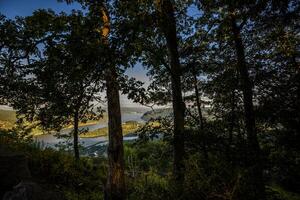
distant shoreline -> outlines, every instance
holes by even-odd
[[[79,126],[81,129],[86,127],[89,128],[89,126],[96,126],[96,127],[93,127],[92,130],[86,133],[79,136],[81,138],[95,138],[105,136],[109,135],[108,134],[108,123],[107,114],[104,114],[103,118],[102,118],[98,120],[92,120],[88,121],[85,123],[79,123]],[[122,123],[123,131],[123,135],[128,135],[126,134],[132,133],[140,128],[144,120],[142,118],[141,121],[140,121],[134,117],[133,116],[133,120],[127,119],[128,115],[139,115],[143,116],[145,108],[123,108],[122,110],[126,117],[124,118],[128,120],[128,121]],[[5,129],[3,130],[8,130],[14,127],[16,119],[15,112],[14,110],[10,109],[0,109],[0,128]],[[33,128],[29,136],[36,137],[37,137],[49,134],[53,134],[56,132],[54,131],[44,131],[40,128],[36,127],[38,128]],[[66,132],[67,132],[74,127],[71,123],[60,130]],[[98,127],[99,123],[100,124],[99,129]],[[95,129],[97,127],[96,131]]]
[[[83,123],[79,123],[79,128],[82,127],[86,126],[95,125],[99,124],[99,121],[91,121],[89,122]],[[74,127],[73,125],[68,125],[68,126],[62,129],[63,130],[70,129]]]

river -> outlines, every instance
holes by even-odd
[[[42,135],[36,136],[35,135],[34,140],[42,145],[42,146],[55,148],[59,143],[62,143],[67,141],[67,139],[63,138],[58,138],[56,137],[52,134],[44,134]],[[87,147],[99,144],[105,145],[109,139],[105,136],[100,136],[102,137],[88,138],[79,138],[79,142],[83,147]],[[133,112],[135,113],[123,113],[122,116],[122,122],[133,121],[142,122],[141,115],[142,117],[143,113],[137,113]],[[102,128],[107,126],[107,124],[101,123],[97,124],[89,125],[85,126],[81,126],[80,129],[86,129],[92,131],[97,129]],[[135,136],[125,136],[124,138],[125,142],[127,140],[133,140],[138,138]],[[70,132],[73,128],[69,128],[68,129],[64,129],[60,132],[63,134],[66,134]]]

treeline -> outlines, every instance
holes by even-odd
[[[67,124],[73,123],[74,129],[72,133],[75,159],[79,159],[78,136],[81,132],[78,128],[79,122],[99,119],[104,111],[98,104],[107,101],[109,139],[108,152],[108,173],[105,194],[105,199],[126,199],[125,166],[119,92],[126,94],[135,102],[145,105],[164,105],[171,102],[173,115],[170,125],[173,154],[173,177],[171,181],[173,186],[174,198],[184,200],[187,169],[191,167],[186,161],[199,150],[207,162],[219,155],[232,168],[242,170],[240,183],[235,190],[232,198],[241,199],[266,199],[265,187],[270,171],[265,160],[275,148],[279,148],[279,154],[289,161],[288,165],[277,164],[278,174],[289,168],[283,178],[293,182],[285,184],[289,189],[299,183],[299,162],[299,131],[300,117],[299,18],[299,0],[281,1],[260,0],[256,1],[174,1],[168,0],[146,1],[95,1],[77,0],[83,7],[83,11],[74,11],[70,14],[63,13],[57,14],[50,10],[37,10],[29,17],[18,17],[13,20],[1,15],[0,22],[0,63],[0,103],[10,105],[16,110],[20,121],[33,122],[47,130],[60,130]],[[147,89],[143,87],[143,83],[127,76],[124,71],[138,63],[143,64],[151,81]],[[203,106],[210,105],[209,118],[203,114]],[[212,173],[208,165],[203,163],[205,173]],[[106,100],[101,96],[100,92],[106,92]],[[274,146],[264,149],[266,143]],[[203,96],[211,101],[204,101]]]

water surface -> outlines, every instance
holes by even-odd
[[[51,147],[55,148],[57,144],[65,142],[67,142],[67,138],[58,138],[53,135],[55,134],[45,134],[43,135],[35,136],[34,140],[40,143],[44,146],[47,147]],[[99,136],[101,137],[87,138],[79,138],[79,142],[82,146],[87,147],[97,144],[105,144],[108,140],[107,136]],[[143,120],[141,119],[142,113],[123,113],[122,116],[122,122],[133,121],[142,122]],[[85,129],[91,131],[101,128],[106,127],[108,123],[98,123],[100,124],[95,124],[91,125],[81,126],[80,129],[81,130]],[[72,130],[72,128],[66,128],[68,129],[64,129],[59,133],[65,134],[69,134]],[[124,140],[133,140],[137,138],[136,136],[130,136],[126,137],[125,135]],[[71,142],[72,138],[69,138],[70,142]]]

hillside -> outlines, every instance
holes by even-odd
[[[142,125],[142,124],[135,121],[129,121],[122,124],[123,135],[128,135],[126,134],[132,133],[138,130]],[[86,133],[81,135],[80,137],[83,138],[90,138],[103,136],[107,136],[108,134],[108,127],[102,127],[104,128],[100,128],[93,131],[90,131]]]
[[[12,110],[0,110],[0,129],[8,129],[12,127],[16,120],[16,112]]]
[[[151,119],[159,118],[160,117],[164,117],[168,116],[172,114],[172,109],[170,108],[159,108],[161,109],[156,109],[149,111],[145,112],[141,118],[146,121],[150,120]]]

